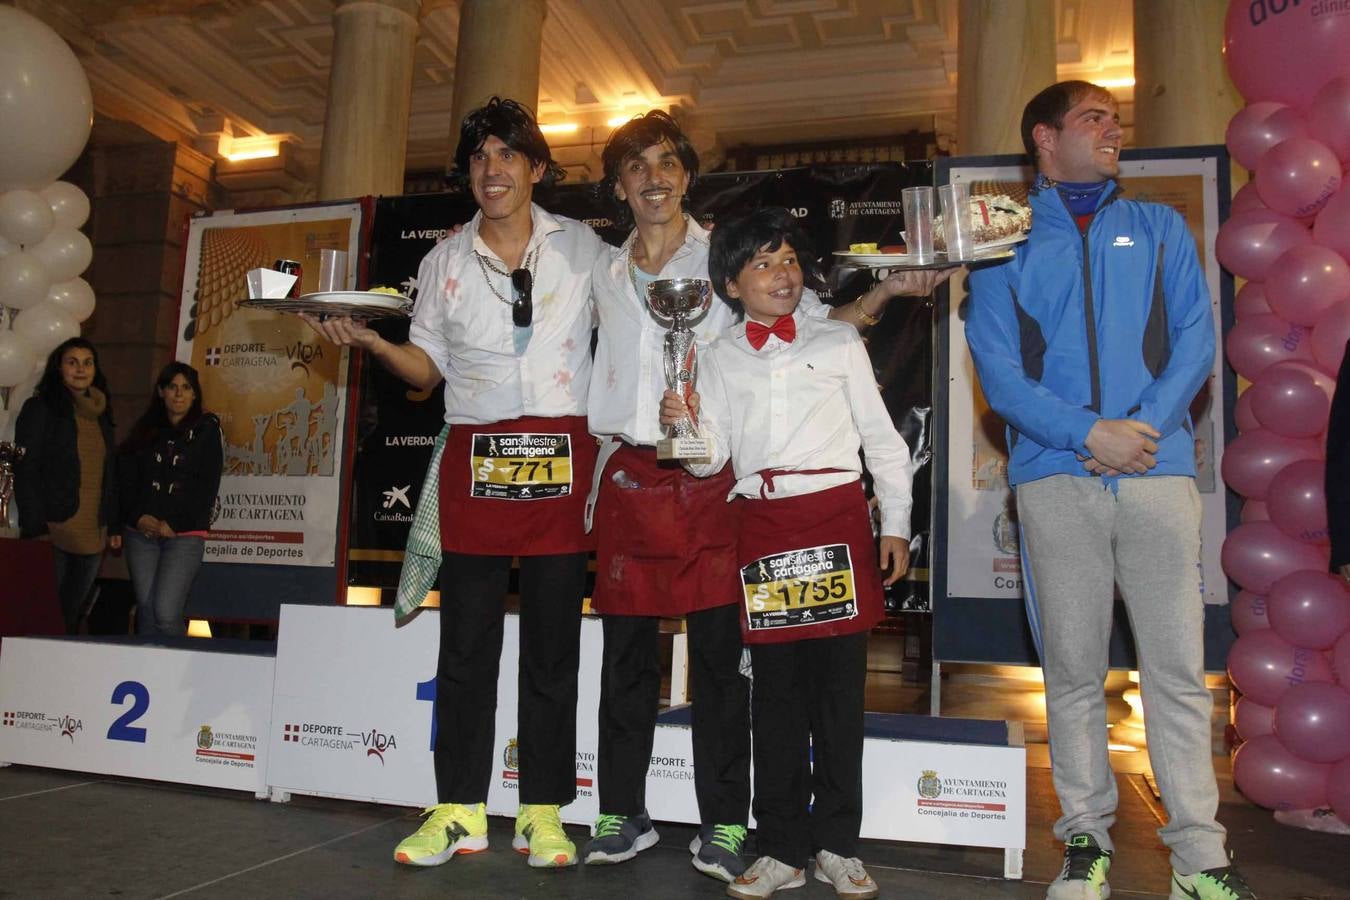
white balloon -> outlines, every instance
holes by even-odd
[[[50,287],[52,279],[45,264],[31,252],[17,249],[0,259],[0,306],[23,310],[41,303]]]
[[[7,330],[0,330],[0,387],[14,387],[27,378],[33,369],[35,357],[30,346],[17,335]]]
[[[51,285],[47,295],[47,301],[66,311],[78,322],[83,322],[92,314],[96,303],[95,293],[86,280],[77,277],[68,281],[61,282]]]
[[[71,315],[64,310],[49,303],[43,303],[21,311],[15,318],[13,324],[13,333],[23,340],[44,357],[66,339],[78,336],[80,332],[79,325]]]
[[[63,181],[56,181],[42,189],[40,193],[47,201],[55,219],[55,224],[78,229],[87,221],[90,213],[90,201],[86,194],[76,185]]]
[[[29,190],[17,189],[0,194],[0,234],[13,243],[23,245],[35,245],[49,233],[55,223],[55,218],[49,202],[42,194]]]
[[[52,282],[67,281],[76,277],[87,269],[92,259],[93,250],[89,239],[77,229],[65,226],[57,226],[39,243],[27,249],[47,267]]]
[[[71,49],[50,27],[31,15],[7,5],[0,5],[0,192],[16,188],[37,189],[55,180],[75,162],[86,144],[92,124],[93,102],[87,77]]]

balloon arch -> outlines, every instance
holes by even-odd
[[[1234,198],[1231,217],[1219,230],[1216,252],[1222,265],[1247,282],[1235,300],[1236,323],[1225,342],[1230,363],[1250,384],[1235,410],[1239,436],[1225,451],[1222,474],[1228,486],[1246,498],[1241,525],[1228,535],[1221,558],[1228,577],[1243,589],[1234,601],[1231,618],[1239,636],[1229,654],[1229,676],[1241,693],[1233,718],[1241,742],[1233,761],[1237,787],[1253,802],[1279,810],[1330,808],[1350,827],[1350,593],[1344,580],[1329,573],[1328,520],[1324,488],[1326,465],[1350,466],[1350,459],[1326,459],[1326,429],[1336,377],[1350,337],[1350,188],[1344,187],[1350,154],[1350,16],[1326,12],[1323,4],[1260,0],[1232,0],[1226,18],[1224,51],[1232,80],[1249,104],[1230,120],[1225,141],[1235,160],[1255,176]]]
[[[81,276],[92,260],[92,244],[80,230],[90,215],[90,201],[77,186],[56,179],[76,162],[86,143],[92,126],[93,102],[86,75],[69,46],[43,22],[10,6],[0,6],[0,308],[0,423],[18,413],[8,409],[11,389],[34,383],[50,351],[67,338],[76,336],[96,305],[94,291]]]

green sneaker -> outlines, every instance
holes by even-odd
[[[1170,900],[1257,900],[1256,894],[1247,884],[1240,872],[1233,865],[1205,870],[1191,875],[1182,875],[1174,871],[1172,875]]]
[[[428,817],[417,831],[399,843],[394,852],[394,859],[400,863],[419,866],[439,866],[458,853],[475,853],[488,849],[486,806],[481,803],[470,806],[452,803],[445,803],[426,808],[423,813]]]
[[[1066,844],[1063,867],[1059,876],[1049,886],[1046,896],[1047,900],[1104,900],[1110,896],[1110,887],[1106,879],[1110,867],[1112,852],[1101,849],[1095,838],[1084,832],[1072,836]]]
[[[741,825],[704,825],[691,842],[692,865],[701,872],[715,878],[730,883],[743,874],[747,866],[740,855],[747,837],[747,828]]]
[[[534,805],[526,804],[521,806],[517,816],[512,848],[523,854],[528,854],[528,863],[531,867],[548,868],[575,866],[577,861],[575,844],[568,838],[562,826],[557,805]]]

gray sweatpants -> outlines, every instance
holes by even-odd
[[[1090,833],[1105,850],[1112,847],[1107,831],[1115,820],[1118,789],[1109,763],[1104,690],[1112,622],[1113,584],[1119,584],[1135,637],[1149,755],[1170,820],[1158,833],[1171,852],[1172,868],[1184,875],[1227,864],[1224,829],[1214,820],[1219,799],[1210,753],[1211,696],[1203,683],[1203,599],[1200,582],[1201,502],[1192,478],[1165,476],[1121,478],[1115,493],[1100,478],[1057,475],[1018,486],[1016,492],[1025,559],[1030,563],[1025,582],[1029,617],[1040,629],[1053,779],[1063,812],[1054,830],[1060,841],[1078,833]]]

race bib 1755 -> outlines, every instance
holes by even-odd
[[[849,619],[858,615],[849,547],[843,543],[795,550],[763,557],[743,567],[740,572],[750,631],[795,627]]]

